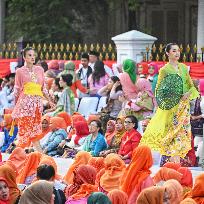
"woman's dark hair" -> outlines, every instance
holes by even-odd
[[[106,75],[105,68],[104,69],[104,64],[103,62],[98,60],[98,61],[95,62],[94,66],[94,70],[92,74],[93,82],[93,83],[95,86],[95,82],[99,82],[100,78]]]
[[[39,178],[41,180],[47,180],[47,181],[54,177],[56,172],[55,171],[54,167],[50,165],[44,164],[40,165],[37,169],[37,178]]]
[[[169,52],[173,45],[178,45],[175,43],[170,43],[166,45],[165,52],[169,53]]]
[[[91,123],[94,122],[96,123],[98,128],[99,128],[99,131],[98,132],[102,134],[103,134],[102,125],[101,121],[99,120],[95,120],[91,121]]]
[[[27,52],[31,50],[36,51],[31,47],[28,47],[24,48],[21,52],[22,56],[25,57]]]
[[[55,85],[57,86],[59,90],[62,90],[62,88],[59,83],[60,79],[61,78],[55,78],[54,81]]]
[[[62,78],[65,83],[66,81],[67,86],[72,86],[72,84],[73,76],[70,74],[65,74],[60,76],[62,77]]]
[[[121,81],[120,80],[117,76],[113,76],[112,75],[111,79],[115,84],[117,81]],[[116,92],[122,90],[122,85],[121,84],[116,88],[115,92],[116,90]]]
[[[40,61],[40,64],[43,69],[44,69],[44,71],[45,73],[48,69],[48,63],[47,65],[46,61]]]
[[[137,131],[138,126],[138,122],[137,118],[133,115],[129,115],[125,117],[128,118],[133,122],[131,123],[134,123],[135,124],[134,129],[136,129]]]

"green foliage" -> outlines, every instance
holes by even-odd
[[[107,25],[107,17],[109,13],[118,9],[120,10],[121,4],[126,9],[134,12],[138,5],[138,0],[64,0],[6,0],[7,8],[7,13],[5,22],[6,32],[6,37],[7,41],[15,41],[23,36],[23,41],[42,42],[80,42],[78,43],[96,41],[100,42],[100,36],[104,36],[108,34],[106,33]],[[126,15],[125,13],[121,12],[121,15]]]
[[[11,40],[15,40],[21,37],[26,41],[47,42],[52,40],[56,42],[69,39],[74,37],[76,40],[80,40],[80,35],[74,32],[70,22],[74,19],[71,10],[71,6],[70,1],[62,0],[7,0],[8,8],[8,14],[6,20],[6,25],[7,39]]]

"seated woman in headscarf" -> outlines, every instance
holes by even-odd
[[[75,64],[71,61],[67,62],[66,61],[64,68],[64,70],[57,76],[59,77],[64,74],[71,74],[73,77],[72,86],[70,87],[74,94],[77,99],[77,88],[80,92],[85,93],[89,92],[88,91],[81,83],[81,81],[78,77],[78,76],[75,71]]]
[[[115,121],[113,120],[109,120],[107,123],[106,131],[105,135],[106,139],[108,145],[110,145],[110,143],[114,135],[115,131]]]
[[[24,191],[20,199],[19,204],[26,204],[30,203],[41,204],[54,204],[53,186],[53,184],[54,183],[43,180],[39,180],[41,181],[37,181],[24,190]]]
[[[49,156],[53,156],[57,155],[57,148],[61,141],[67,138],[66,125],[66,124],[63,118],[57,117],[52,117],[50,121],[51,134],[49,135],[48,139],[44,145],[43,144],[42,149],[44,154],[48,154]]]
[[[107,144],[105,138],[102,133],[101,126],[101,122],[99,121],[92,121],[89,125],[89,129],[90,135],[87,136],[84,142],[83,146],[83,150],[91,153],[92,156],[99,156],[100,152],[106,149],[107,148]]]
[[[101,192],[95,192],[93,193],[88,197],[87,204],[97,204],[95,203],[100,204],[112,204],[112,203],[106,194],[105,194]]]
[[[108,145],[108,149],[101,152],[100,155],[101,156],[105,157],[110,153],[117,153],[119,149],[121,141],[122,141],[123,134],[125,133],[124,122],[124,118],[122,117],[118,117],[115,122],[115,129],[113,137],[110,139],[109,144],[107,140]]]
[[[25,150],[20,147],[16,147],[12,152],[9,157],[7,161],[5,162],[9,163],[13,163],[11,164],[14,165],[17,172],[20,172],[22,169],[24,165],[27,155],[25,151]]]
[[[135,116],[131,115],[130,115],[126,117],[124,121],[125,130],[126,130],[124,134],[123,135],[120,146],[118,153],[120,156],[121,154],[123,161],[124,159],[126,163],[130,163],[129,162],[132,156],[132,154],[134,150],[139,144],[140,140],[142,136],[141,135],[137,130],[138,126],[138,122]]]
[[[10,199],[9,193],[9,189],[8,184],[5,178],[4,177],[0,177],[0,190],[1,188],[0,193],[0,203],[3,204],[9,204],[10,201],[9,197]]]
[[[51,133],[50,124],[50,117],[46,115],[44,115],[41,120],[42,128],[42,133],[38,136],[40,137],[38,137],[40,141],[40,145],[43,146],[46,142],[48,138]]]
[[[180,204],[180,203],[183,199],[183,189],[180,183],[177,181],[173,179],[166,181],[163,186],[164,187],[167,194],[167,196],[169,199],[169,203],[174,204]]]
[[[151,150],[148,146],[142,145],[138,147],[133,151],[133,153],[132,158],[130,163],[124,172],[123,176],[121,178],[120,189],[126,193],[127,193],[129,200],[128,198],[128,203],[130,204],[134,204],[137,199],[138,195],[140,194],[143,189],[150,187],[154,185],[153,182],[152,178],[150,176],[151,173],[150,168],[152,167],[153,163],[153,159],[152,157]]]
[[[124,162],[120,157],[120,156],[114,153],[110,153],[105,159],[105,165],[104,169],[103,174],[101,172],[99,183],[99,188],[101,192],[107,193],[115,189],[119,189],[120,183],[120,179],[123,174],[126,167]]]
[[[153,113],[154,108],[158,105],[157,104],[153,93],[152,90],[150,82],[146,79],[140,78],[139,80],[138,78],[136,85],[138,94],[137,94],[136,98],[128,101],[124,101],[125,105],[123,111],[122,109],[119,115],[124,115],[122,116],[130,115],[130,114],[135,116],[138,120],[139,121],[141,121],[148,117],[150,117]]]
[[[156,63],[153,62],[149,64],[148,67],[148,72],[149,76],[146,78],[150,81],[152,88],[153,95],[155,92],[155,90],[158,79],[159,67]]]
[[[116,189],[112,190],[107,194],[107,195],[111,201],[112,203],[113,204],[128,204],[128,197],[126,193],[120,190]]]
[[[198,204],[203,204],[204,202],[204,184],[203,186],[204,180],[204,173],[203,173],[199,175],[195,178],[195,182],[191,191],[185,194],[187,195],[183,196],[186,198],[191,198]]]
[[[18,172],[17,181],[19,184],[23,184],[30,185],[32,183],[36,176],[36,171],[38,166],[40,162],[40,160],[42,156],[42,154],[38,152],[31,152],[26,158],[23,168]]]
[[[171,203],[169,202],[170,200],[164,187],[152,186],[154,187],[150,187],[143,190],[139,195],[135,203],[140,204],[158,204]]]
[[[18,203],[19,198],[21,193],[17,186],[16,177],[17,175],[14,169],[15,168],[11,168],[13,167],[6,163],[1,166],[0,167],[0,177],[3,177],[6,181],[9,188],[9,204],[11,203],[13,204]]]
[[[73,184],[74,170],[79,167],[79,166],[83,164],[84,165],[88,164],[89,161],[92,156],[91,155],[91,154],[85,151],[81,151],[77,153],[74,159],[74,162],[73,163],[69,168],[63,179],[67,184]]]
[[[74,170],[74,173],[73,184],[69,185],[66,190],[66,195],[68,199],[66,203],[67,204],[78,204],[76,203],[83,204],[87,204],[87,199],[90,194],[98,191],[97,187],[95,184],[96,174],[96,170],[92,166],[86,165],[80,165],[79,167]]]
[[[16,123],[12,120],[12,118],[11,114],[6,114],[4,115],[3,126],[4,138],[4,142],[2,147],[1,148],[1,152],[6,152],[6,151],[9,147],[14,141],[16,138],[18,132],[18,128]]]
[[[125,98],[128,100],[130,100],[136,98],[137,94],[136,85],[136,78],[137,80],[136,73],[136,69],[135,62],[133,60],[127,59],[123,62],[123,74],[122,72],[119,76],[120,80],[120,84],[121,83]]]
[[[95,168],[97,172],[97,174],[105,167],[104,158],[102,157],[91,157],[88,162],[88,166],[89,165]]]

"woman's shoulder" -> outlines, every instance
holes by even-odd
[[[41,66],[35,65],[35,69],[40,72],[43,72],[44,74],[44,70]]]

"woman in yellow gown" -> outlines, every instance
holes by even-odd
[[[172,108],[168,109],[161,109],[160,104],[154,116],[151,120],[142,138],[140,143],[149,146],[153,150],[158,151],[162,155],[171,157],[171,161],[180,162],[180,158],[184,158],[188,152],[191,148],[191,137],[190,114],[189,110],[190,106],[189,101],[198,97],[199,93],[194,86],[187,69],[186,65],[178,62],[180,55],[180,50],[178,45],[174,43],[169,43],[166,48],[166,53],[169,58],[169,62],[165,66],[160,69],[158,79],[156,90],[156,97],[159,98],[159,96],[157,92],[166,76],[172,75],[176,76],[182,79],[181,88],[183,94],[179,101]],[[167,97],[171,100],[173,96],[167,92]],[[174,91],[178,90],[176,86]],[[170,86],[166,83],[166,87]],[[160,101],[162,106],[161,99]]]

